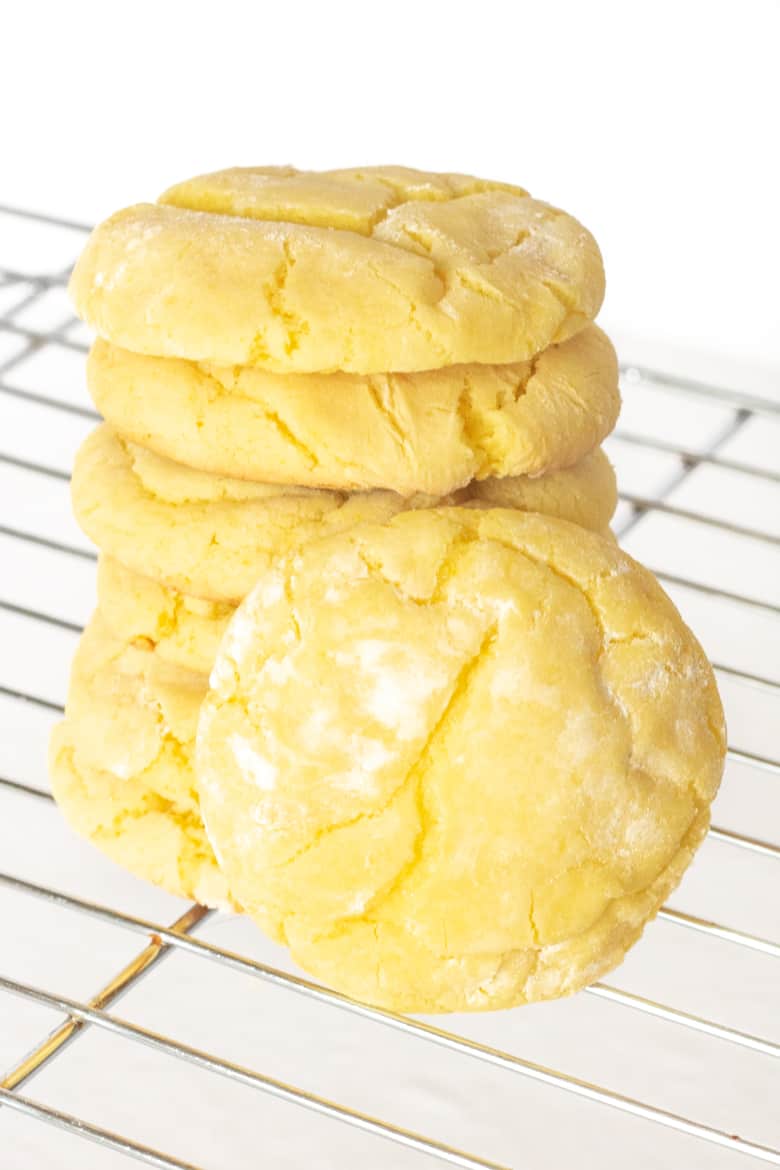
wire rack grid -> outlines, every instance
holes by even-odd
[[[777,868],[780,846],[770,838],[780,805],[777,749],[780,509],[780,397],[707,383],[641,366],[623,367],[624,413],[608,447],[623,487],[616,525],[623,544],[655,570],[702,639],[715,664],[728,712],[731,738],[726,776],[709,839],[679,892],[614,978],[567,1001],[483,1017],[431,1021],[401,1017],[356,1004],[301,977],[242,920],[181,904],[119,872],[68,833],[53,807],[45,774],[45,735],[62,710],[68,663],[93,599],[94,554],[69,517],[68,474],[75,448],[97,419],[82,386],[88,336],[68,306],[63,287],[86,226],[0,206],[0,632],[4,652],[0,666],[0,900],[4,923],[0,959],[0,1167],[120,1166],[133,1157],[150,1166],[213,1170],[250,1164],[250,1151],[264,1151],[267,1165],[526,1167],[558,1166],[577,1155],[580,1165],[738,1167],[751,1161],[780,1165],[777,1124]],[[112,1010],[122,996],[127,1015]]]

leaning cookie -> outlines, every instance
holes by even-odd
[[[441,497],[477,478],[534,475],[577,463],[612,431],[619,411],[618,368],[614,350],[606,336],[593,325],[528,362],[505,365],[463,365],[413,374],[278,375],[247,367],[224,367],[136,354],[98,339],[87,364],[89,388],[99,410],[120,434],[164,456],[202,470],[252,480],[351,490],[383,488],[407,495],[423,492]]]
[[[55,727],[50,742],[50,769],[54,795],[69,824],[121,866],[179,896],[217,907],[234,904],[205,833],[201,817],[192,761],[197,715],[206,687],[206,678],[175,669],[159,661],[155,655],[113,638],[97,614],[87,627],[74,660],[64,721]]]
[[[603,264],[594,237],[571,216],[532,198],[521,188],[462,175],[432,174],[396,167],[376,167],[357,171],[299,172],[289,168],[234,168],[181,183],[166,192],[159,203],[133,206],[110,217],[93,232],[72,275],[70,290],[80,316],[104,339],[135,352],[229,365],[248,365],[282,373],[344,371],[359,373],[426,370],[460,363],[524,361],[581,330],[598,312],[604,293]]]
[[[390,492],[349,493],[261,484],[194,471],[124,441],[104,425],[94,431],[77,454],[72,481],[73,508],[78,522],[99,548],[132,570],[186,594],[215,601],[239,603],[273,558],[319,537],[346,530],[362,521],[386,521],[401,511],[437,504],[439,499],[422,495],[406,498]],[[543,477],[478,482],[460,494],[459,500],[478,500],[484,492],[493,502],[502,497],[514,507],[544,508],[599,530],[607,526],[616,506],[614,473],[602,452],[595,452],[575,467]]]
[[[397,1010],[431,1012],[500,1008],[571,993],[615,967],[675,887],[706,832],[726,753],[723,714],[711,668],[700,647],[654,578],[609,541],[570,523],[515,511],[452,508],[408,513],[311,544],[272,566],[231,620],[199,719],[196,758],[203,816],[231,886],[245,909],[313,975],[350,996]]]

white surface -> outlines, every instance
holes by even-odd
[[[350,1105],[523,1170],[557,1170],[561,1167],[733,1170],[752,1164],[745,1158],[396,1033],[192,957],[176,953],[115,1007],[116,1014]],[[266,1165],[276,1170],[399,1170],[438,1163],[92,1029],[24,1088],[27,1095],[214,1170]],[[490,1044],[754,1140],[779,1145],[777,1064],[763,1057],[581,993],[572,1000],[479,1017],[452,1017],[435,1022]],[[658,921],[609,982],[736,1028],[778,1039],[777,960]],[[45,620],[84,621],[93,603],[93,564],[10,536],[0,536],[0,602],[39,611],[38,618],[0,608],[0,685],[61,703],[77,634]],[[166,924],[182,912],[181,903],[121,872],[67,830],[53,805],[0,786],[0,870]],[[17,891],[1,890],[0,972],[52,991],[87,999],[143,946],[143,939],[39,902]],[[657,567],[778,603],[780,558],[777,547],[669,517],[650,516],[631,530],[626,546]],[[710,839],[673,900],[675,906],[768,938],[780,938],[776,891],[778,863]],[[674,588],[674,596],[714,659],[778,679],[780,621],[776,615]],[[123,1170],[134,1163],[0,1108],[1,1170]],[[702,450],[735,419],[732,409],[629,382],[622,425]],[[0,524],[80,548],[87,547],[69,517],[67,482],[0,463]],[[0,451],[65,470],[89,420],[0,392]],[[703,466],[670,494],[669,501],[767,530],[778,514],[780,487]],[[714,815],[723,828],[778,841],[779,775],[731,762]],[[46,787],[45,740],[57,714],[0,694],[0,776]],[[777,756],[780,695],[721,677],[733,746]],[[0,376],[2,382],[73,405],[89,406],[72,352],[54,342]],[[0,1071],[15,1063],[58,1019],[57,1014],[0,992]],[[676,460],[613,440],[609,446],[625,489],[653,495],[680,470]],[[220,914],[198,932],[206,939],[287,969],[288,958],[247,922]],[[758,466],[776,467],[780,423],[762,418],[749,421],[720,451]],[[45,271],[50,246],[59,266],[68,258],[59,233],[41,226],[25,233],[27,255]],[[29,328],[57,325],[56,295],[25,310]],[[16,222],[0,215],[0,264],[3,238],[15,237]],[[744,388],[758,388],[748,367],[739,375]]]
[[[780,264],[778,136],[780,7],[775,0],[659,0],[639,5],[619,0],[559,0],[555,4],[485,0],[475,5],[401,0],[380,7],[342,0],[290,4],[141,0],[120,6],[84,0],[58,4],[28,0],[5,16],[0,91],[4,113],[0,200],[93,221],[128,203],[154,198],[166,185],[191,174],[235,164],[289,163],[312,168],[387,162],[506,178],[571,211],[590,227],[603,247],[609,280],[605,320],[656,341],[669,338],[778,372],[780,336],[776,280]]]

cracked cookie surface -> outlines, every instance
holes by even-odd
[[[219,644],[236,607],[234,603],[198,598],[166,586],[148,577],[134,572],[112,557],[101,555],[98,561],[97,588],[101,618],[116,637],[125,639],[132,645],[154,651],[158,658],[186,670],[207,676],[213,666]]]
[[[464,365],[412,374],[302,374],[282,376],[247,367],[226,367],[135,354],[98,339],[88,359],[88,383],[97,408],[122,435],[158,453],[206,471],[254,480],[346,489],[386,488],[407,495],[422,492],[443,496],[476,478],[536,474],[575,464],[603,440],[615,424],[620,404],[617,358],[607,337],[593,325],[528,362],[505,365]]]
[[[69,288],[79,313],[102,337],[134,352],[290,372],[343,370],[358,373],[426,370],[459,363],[523,361],[578,332],[595,317],[604,295],[602,258],[591,234],[571,216],[531,197],[521,188],[462,175],[434,174],[392,166],[327,172],[300,172],[290,168],[235,168],[187,181],[166,191],[158,203],[133,205],[109,218],[93,232],[74,271]]]
[[[73,508],[79,524],[100,549],[136,572],[194,597],[237,604],[246,595],[273,558],[318,537],[345,530],[362,521],[384,521],[403,510],[423,507],[440,502],[429,496],[403,497],[388,491],[348,493],[251,482],[195,471],[126,442],[104,424],[89,436],[76,457],[72,482]],[[616,504],[615,479],[606,456],[598,450],[574,467],[537,478],[522,477],[477,482],[457,495],[460,502],[487,499],[517,507],[549,511],[599,529],[608,526]]]
[[[64,720],[53,729],[49,753],[53,793],[66,819],[76,831],[125,868],[174,894],[211,906],[232,905],[225,878],[219,870],[201,818],[193,765],[194,739],[199,708],[206,688],[206,677],[175,669],[147,650],[139,650],[112,636],[97,613],[84,632],[73,664]]]
[[[267,572],[233,618],[222,643],[199,721],[196,757],[203,815],[231,886],[247,911],[314,976],[358,999],[404,1011],[480,1010],[568,994],[615,966],[677,883],[706,831],[726,752],[723,713],[711,669],[700,647],[654,578],[607,540],[566,522],[499,509],[444,508],[406,514],[308,545]]]

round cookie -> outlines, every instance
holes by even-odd
[[[726,752],[723,714],[711,668],[697,642],[653,576],[604,538],[562,521],[509,511],[447,508],[407,514],[309,545],[266,572],[229,624],[199,719],[196,760],[203,815],[231,886],[244,907],[308,972],[348,995],[398,1011],[427,1012],[499,1008],[574,992],[616,965],[676,885],[706,831]]]
[[[137,354],[98,339],[88,358],[88,384],[98,409],[120,434],[162,455],[208,472],[255,480],[352,490],[383,487],[406,495],[422,492],[443,496],[474,479],[536,474],[577,463],[613,429],[620,406],[617,359],[612,344],[595,325],[527,362],[504,365],[464,365],[410,374],[279,375],[248,367],[222,367]]]
[[[198,711],[206,688],[206,678],[176,669],[160,661],[155,655],[113,638],[97,614],[86,628],[74,660],[64,720],[53,729],[50,745],[50,769],[54,795],[69,824],[121,866],[177,895],[215,907],[232,905],[227,884],[218,867],[201,819],[192,760]]]
[[[428,506],[439,501],[424,495],[406,498],[390,492],[346,493],[257,483],[214,476],[187,468],[122,440],[106,424],[93,431],[77,453],[72,480],[73,509],[79,524],[100,549],[137,572],[188,594],[217,601],[240,602],[273,558],[312,539],[346,529],[363,520],[383,521],[405,509]],[[575,467],[540,479],[504,480],[505,488],[473,484],[460,499],[478,499],[482,491],[512,491],[512,506],[556,508],[565,515],[598,529],[608,525],[617,500],[614,477],[605,456],[599,451]]]
[[[247,365],[283,373],[343,370],[356,373],[427,370],[460,363],[524,361],[581,330],[597,313],[605,293],[602,259],[593,237],[572,217],[530,197],[520,188],[461,175],[431,174],[393,166],[317,173],[284,168],[234,168],[181,183],[164,193],[159,204],[140,204],[116,213],[94,230],[74,270],[69,289],[79,314],[103,338],[135,352],[229,365]]]
[[[101,555],[98,562],[97,587],[101,618],[116,637],[123,637],[131,644],[154,651],[157,657],[186,670],[207,675],[213,666],[219,644],[236,607],[230,603],[198,598],[168,587],[132,571],[113,558]]]

